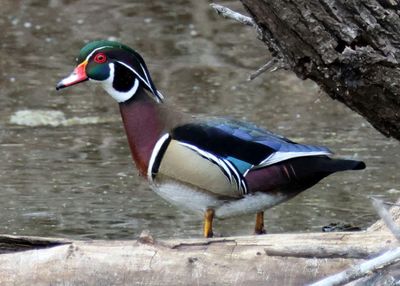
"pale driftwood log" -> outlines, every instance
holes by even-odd
[[[354,264],[392,247],[397,241],[389,232],[364,231],[352,233],[271,234],[262,236],[232,237],[226,238],[153,241],[150,237],[143,237],[138,241],[74,241],[26,237],[1,236],[1,248],[5,247],[8,252],[0,255],[0,285],[213,285],[304,285],[345,269]],[[10,252],[12,249],[25,251]]]
[[[270,234],[259,236],[251,236],[203,239],[154,240],[149,234],[144,232],[137,241],[76,241],[65,239],[0,235],[0,286],[18,285],[173,285],[303,285],[311,283],[365,261],[399,245],[395,237],[387,229],[382,221],[378,221],[366,231],[356,232]],[[400,268],[398,263],[383,274],[369,278],[368,283],[396,277],[400,279]],[[400,224],[400,207],[393,207],[390,212],[396,223]]]

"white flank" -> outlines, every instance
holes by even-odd
[[[114,63],[110,63],[109,66],[110,70],[110,74],[108,78],[103,81],[99,81],[101,82],[103,87],[107,92],[109,94],[118,102],[124,102],[128,100],[135,94],[138,89],[139,85],[139,82],[137,78],[135,78],[134,84],[132,88],[129,91],[125,92],[120,92],[116,90],[113,86],[113,82],[115,73],[115,68]]]
[[[154,163],[155,160],[161,148],[164,143],[170,136],[168,133],[160,137],[160,138],[156,143],[154,147],[150,158],[148,167],[147,176],[148,180],[151,182],[153,181],[152,176],[152,170]]]

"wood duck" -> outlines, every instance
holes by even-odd
[[[141,175],[146,176],[153,190],[166,200],[178,206],[204,214],[204,226],[203,233],[205,237],[212,237],[212,223],[214,217],[224,218],[249,213],[256,213],[255,234],[264,234],[264,210],[283,202],[311,187],[328,175],[340,171],[365,169],[365,164],[360,161],[329,158],[332,154],[330,150],[324,147],[300,144],[249,123],[223,118],[206,118],[190,116],[179,112],[164,102],[163,95],[156,89],[143,58],[134,50],[118,42],[104,40],[91,42],[82,48],[77,59],[78,64],[72,73],[57,84],[57,90],[88,80],[99,83],[118,102],[133,159]]]

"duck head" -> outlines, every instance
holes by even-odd
[[[88,80],[100,83],[105,90],[109,94],[118,102],[124,102],[130,99],[142,88],[148,90],[154,97],[155,101],[162,102],[162,95],[157,90],[151,78],[146,65],[142,57],[132,49],[120,43],[113,41],[104,41],[92,41],[82,48],[77,59],[78,64],[74,70],[70,75],[59,82],[56,87],[57,90],[83,82]]]

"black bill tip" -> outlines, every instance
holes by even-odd
[[[56,85],[56,89],[57,91],[61,89],[66,87],[66,85],[59,83]]]

